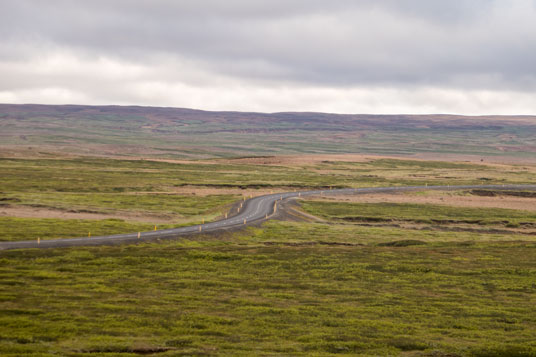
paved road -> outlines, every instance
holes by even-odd
[[[141,232],[139,238],[137,232],[133,233],[103,236],[42,240],[38,244],[37,240],[12,242],[0,242],[0,250],[28,248],[52,248],[109,244],[118,244],[174,238],[181,235],[186,235],[227,230],[262,221],[269,219],[274,213],[274,208],[279,205],[278,201],[303,196],[326,195],[341,195],[396,192],[425,189],[444,190],[473,189],[530,190],[536,190],[536,185],[468,185],[466,186],[415,186],[362,188],[356,189],[350,188],[340,189],[290,192],[266,195],[249,199],[243,202],[242,207],[238,213],[229,218],[209,223],[178,228],[145,232]]]

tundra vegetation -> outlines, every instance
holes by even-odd
[[[321,160],[313,163],[266,165],[239,160],[215,160],[181,163],[86,158],[68,159],[5,159],[0,159],[1,182],[0,203],[1,223],[0,240],[17,240],[43,238],[82,236],[93,230],[92,234],[109,234],[150,229],[155,223],[162,228],[178,226],[217,218],[229,209],[232,203],[245,196],[298,189],[416,185],[512,184],[528,184],[534,182],[536,167],[526,165],[494,165],[386,159],[377,159],[355,162]],[[37,213],[12,218],[9,212],[26,208]],[[85,219],[59,219],[65,213],[80,213]],[[106,216],[106,220],[91,219],[93,215]]]
[[[509,158],[534,158],[536,150],[536,116],[481,116],[477,117],[446,115],[342,115],[323,113],[275,113],[213,112],[176,108],[102,106],[0,105],[0,112],[2,143],[0,147],[7,152],[46,157],[77,154],[121,157],[188,158],[234,157],[244,155],[317,154],[350,153],[394,155],[420,155],[431,158],[441,155],[476,155]]]
[[[517,210],[493,207],[475,208],[436,204],[350,202],[314,197],[300,203],[310,221],[271,221],[233,233],[194,236],[171,241],[135,245],[0,251],[0,355],[87,356],[275,355],[535,356],[536,316],[533,311],[536,297],[536,213],[532,210]],[[300,164],[262,164],[244,160],[211,160],[180,163],[92,158],[34,160],[6,158],[0,160],[1,179],[0,207],[1,241],[75,236],[91,230],[93,235],[151,229],[157,217],[160,226],[174,226],[218,217],[243,196],[293,189],[438,184],[480,184],[535,183],[536,167],[528,165],[502,165],[385,159],[373,159],[357,162],[324,160]],[[8,216],[14,209],[111,215],[106,219],[72,219]],[[474,192],[461,190],[450,194],[473,196]],[[520,195],[529,202],[534,202],[530,194]]]

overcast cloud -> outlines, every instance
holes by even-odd
[[[349,113],[449,113],[472,114],[536,114],[536,0],[372,0],[274,0],[266,1],[244,0],[149,0],[145,1],[123,0],[48,0],[1,0],[0,8],[0,103],[22,103],[127,104],[184,107],[212,110],[277,111],[319,111]]]

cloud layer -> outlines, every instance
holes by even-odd
[[[128,104],[189,107],[212,110],[299,111],[320,111],[354,113],[536,114],[536,0],[457,0],[440,2],[423,0],[328,1],[314,0],[225,0],[174,1],[168,0],[134,1],[7,0],[0,2],[0,102],[24,103]]]

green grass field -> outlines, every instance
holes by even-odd
[[[23,220],[3,217],[4,228],[0,233],[0,240],[12,240],[82,236],[91,231],[93,235],[122,233],[129,231],[146,230],[156,224],[160,226],[173,226],[213,219],[228,210],[230,205],[242,196],[262,190],[285,191],[298,188],[357,187],[436,184],[531,183],[536,177],[536,169],[527,165],[497,166],[457,163],[431,162],[408,160],[381,159],[364,162],[343,162],[326,160],[313,165],[260,165],[237,163],[192,162],[181,164],[161,162],[81,158],[73,160],[39,159],[0,159],[1,182],[0,199],[0,213],[3,207],[24,207],[71,212],[111,214],[110,220],[58,220],[54,218],[27,217]],[[134,214],[140,217],[150,217],[139,222],[134,218],[113,216],[121,213]],[[196,188],[209,188],[213,190],[212,194],[199,196],[195,194]],[[149,218],[155,214],[166,217],[155,223]],[[175,192],[187,185],[192,192]],[[233,193],[218,193],[224,189],[234,189]]]
[[[358,222],[376,222],[405,221],[419,223],[462,223],[482,225],[494,225],[517,226],[524,224],[536,226],[536,212],[511,209],[491,208],[477,208],[457,207],[441,205],[425,204],[391,203],[353,203],[306,201],[302,206],[307,212],[321,217],[343,221]]]
[[[536,316],[533,311],[536,294],[536,235],[516,232],[515,227],[536,224],[534,212],[495,208],[477,209],[421,204],[369,204],[304,200],[302,209],[325,220],[317,223],[272,221],[234,233],[200,236],[148,244],[0,252],[0,356],[220,356],[283,355],[312,356],[340,355],[461,356],[536,356]],[[1,181],[0,207],[24,207],[109,213],[171,214],[188,222],[214,218],[244,195],[268,190],[281,191],[301,187],[354,187],[413,184],[532,183],[536,177],[534,167],[523,165],[500,166],[382,159],[365,162],[325,161],[314,165],[274,166],[233,163],[193,162],[186,164],[85,158],[74,160],[0,159]],[[153,223],[110,219],[21,218],[5,216],[0,217],[0,240],[15,240],[93,235],[153,230]],[[206,196],[173,191],[186,185],[193,190],[199,188],[215,190]],[[451,224],[461,224],[456,231],[449,230]],[[159,224],[164,229],[180,223]]]
[[[76,212],[106,213],[123,212],[141,212],[169,214],[178,217],[189,217],[203,214],[239,200],[239,195],[210,195],[202,197],[198,197],[191,195],[150,193],[132,194],[104,193],[83,193],[49,192],[29,193],[23,192],[4,196],[4,202],[24,206],[55,209]]]
[[[359,233],[341,237],[338,228],[324,227],[324,237],[353,245],[308,244],[313,241],[299,227],[293,230],[286,224],[272,223],[268,230],[276,230],[278,243],[254,230],[231,236],[132,246],[2,252],[0,260],[0,355],[134,356],[147,351],[161,351],[158,356],[198,355],[408,355],[531,356],[536,353],[536,318],[534,314],[536,242],[461,242],[439,236],[431,243],[409,246],[378,246],[370,236],[362,240]]]
[[[0,241],[16,241],[27,240],[46,239],[67,238],[93,236],[127,233],[150,231],[154,229],[155,225],[146,223],[127,222],[119,219],[105,219],[99,220],[77,219],[34,218],[33,218],[0,217],[0,225],[2,229],[0,232]],[[191,220],[187,223],[179,224],[158,224],[156,229],[165,229],[178,227],[186,225],[201,223],[201,219],[196,220]]]
[[[3,194],[13,192],[53,192],[98,193],[159,192],[187,185],[207,186],[217,188],[233,187],[244,188],[278,188],[355,187],[438,184],[445,185],[481,184],[532,183],[536,176],[536,168],[532,166],[516,165],[498,167],[483,164],[431,162],[421,161],[381,159],[364,162],[349,162],[327,161],[314,165],[260,165],[237,163],[205,163],[201,161],[182,164],[148,161],[136,161],[83,158],[74,160],[58,159],[0,159],[1,179]]]

